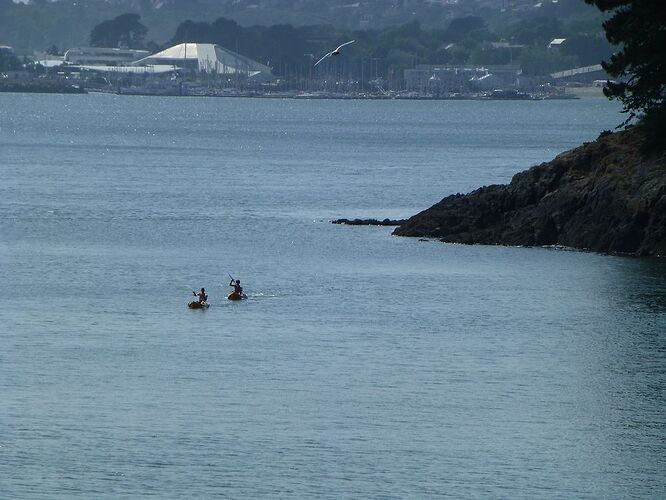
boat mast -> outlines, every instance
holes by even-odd
[[[183,73],[181,78],[181,82],[179,92],[181,96],[183,95],[184,81],[186,73],[187,57],[187,35],[185,38],[184,56],[183,67]]]

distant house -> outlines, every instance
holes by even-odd
[[[521,49],[525,47],[525,45],[523,44],[513,44],[509,42],[502,40],[503,41],[495,42],[491,42],[490,45],[495,49]]]
[[[367,29],[371,27],[374,21],[374,15],[370,13],[366,13],[360,16],[359,24],[360,28],[365,29]]]
[[[547,46],[548,50],[551,50],[558,51],[563,47],[566,42],[566,38],[555,38]]]
[[[0,55],[6,56],[10,56],[14,55],[14,51],[13,47],[5,45],[0,45]]]

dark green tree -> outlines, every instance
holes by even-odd
[[[460,42],[474,32],[487,32],[487,24],[482,18],[474,16],[453,19],[444,33],[444,37],[446,41]]]
[[[630,115],[625,124],[639,115],[659,129],[666,129],[666,2],[659,0],[584,0],[610,15],[603,24],[607,39],[611,43],[619,46],[619,50],[603,63],[604,69],[619,81],[609,82],[604,91],[607,97],[620,100],[624,106],[624,111]]]
[[[545,48],[536,46],[523,49],[518,58],[523,74],[530,76],[545,75],[580,65],[578,59],[574,56],[569,56],[555,52],[549,51]]]
[[[170,42],[173,44],[177,44],[186,42],[191,43],[215,43],[215,35],[211,29],[210,23],[202,22],[195,22],[188,20],[179,25],[175,35]]]
[[[555,18],[542,17],[520,21],[504,29],[503,37],[519,44],[545,46],[554,38],[566,36],[566,31],[561,21]]]
[[[566,37],[566,42],[561,50],[564,54],[578,57],[580,64],[584,66],[589,65],[598,64],[602,60],[610,57],[613,53],[612,46],[604,39],[602,34],[597,35],[579,34],[571,35]]]
[[[119,47],[142,48],[148,30],[140,21],[140,16],[137,14],[128,13],[119,16],[112,20],[103,22],[95,26],[91,32],[90,37],[90,45],[96,47]]]
[[[18,71],[22,69],[22,65],[19,58],[13,54],[0,51],[0,71]]]
[[[304,64],[309,61],[304,54],[308,47],[308,42],[302,29],[292,27],[291,25],[274,25],[263,30],[261,34],[260,44],[265,48],[259,57],[262,62],[270,61],[274,67],[285,64],[291,65]],[[263,60],[260,58],[263,54]]]
[[[46,50],[46,54],[51,55],[61,55],[61,54],[57,46],[58,45],[53,44],[48,48]]]

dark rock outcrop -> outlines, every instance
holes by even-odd
[[[601,135],[597,140],[561,154],[551,161],[516,174],[508,185],[487,186],[465,195],[449,196],[430,208],[410,218],[394,231],[394,235],[438,238],[446,242],[532,246],[558,245],[607,253],[622,253],[638,255],[666,255],[666,155],[664,151],[643,154],[643,134],[637,127],[621,132]]]
[[[382,220],[374,219],[350,219],[342,218],[331,221],[334,224],[355,225],[376,226],[399,226],[407,221],[405,219],[395,220],[386,218]]]

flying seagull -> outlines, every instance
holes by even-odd
[[[330,56],[336,56],[340,54],[340,49],[345,46],[347,45],[355,42],[355,40],[351,40],[351,41],[346,42],[337,47],[336,49],[330,52],[329,52],[320,59],[313,65],[316,66],[325,59]]]

